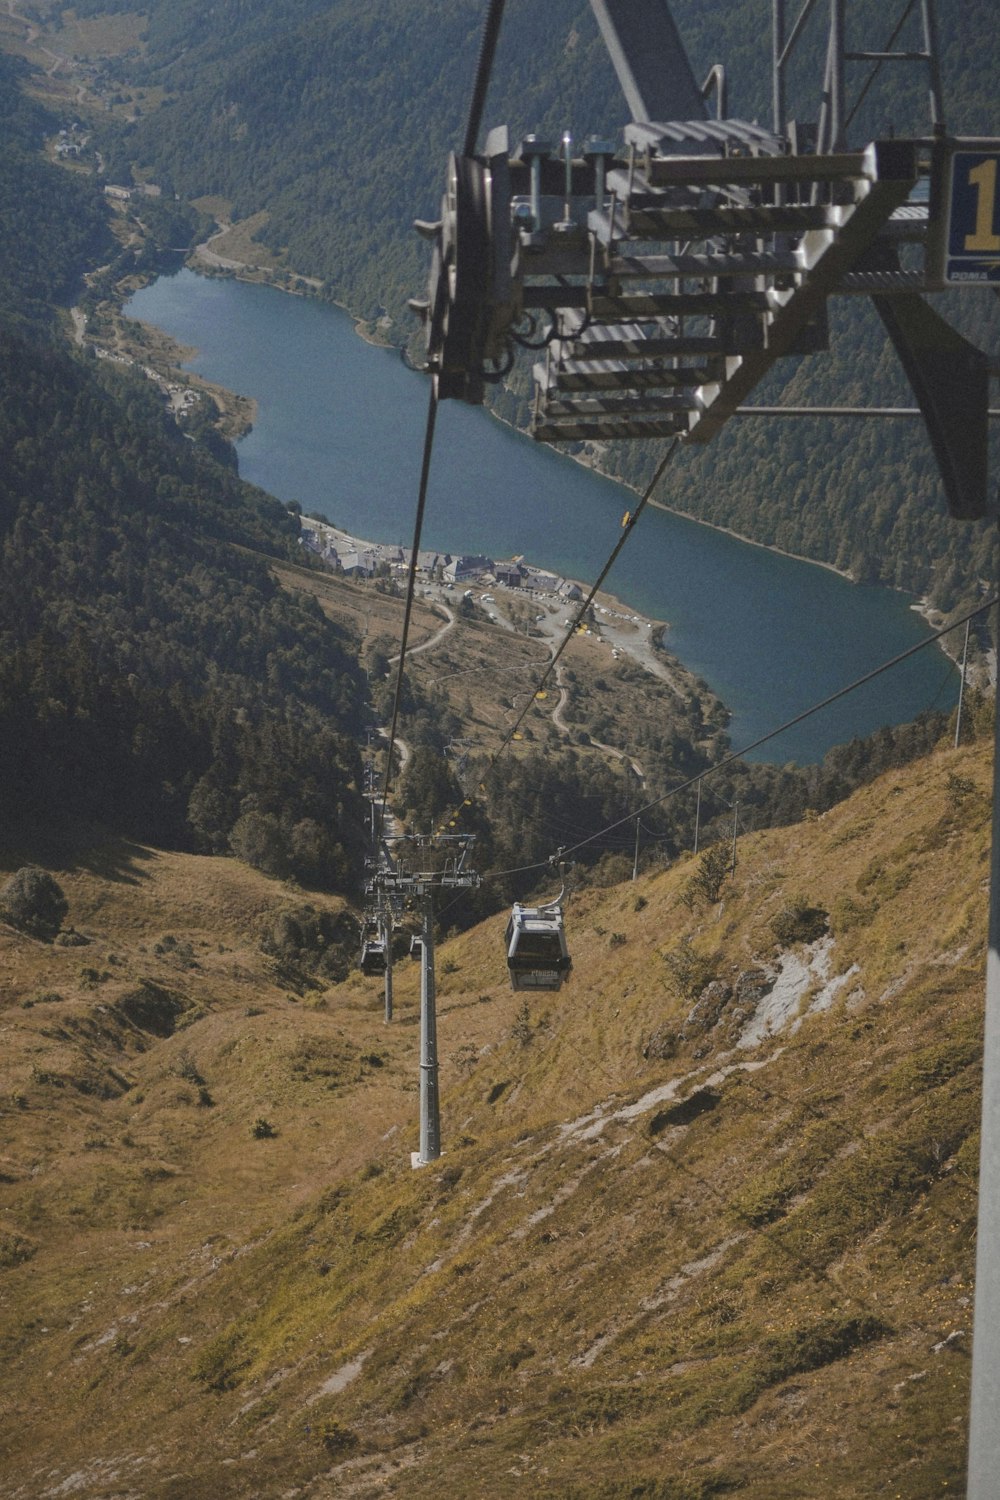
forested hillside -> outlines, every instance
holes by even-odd
[[[425,254],[409,227],[414,216],[434,217],[448,152],[461,138],[485,6],[474,0],[419,7],[397,0],[366,11],[344,1],[321,7],[309,0],[266,14],[232,0],[211,9],[157,0],[150,6],[146,53],[117,63],[121,76],[165,89],[164,107],[115,133],[108,142],[109,170],[121,176],[135,163],[187,198],[215,192],[231,200],[237,218],[267,208],[271,220],[260,233],[298,269],[323,278],[327,292],[365,317],[387,308],[395,320],[394,339],[404,343],[413,327],[402,306],[426,279]],[[685,455],[670,477],[665,496],[675,507],[753,538],[932,598],[946,608],[972,600],[978,579],[995,571],[991,525],[960,526],[947,520],[930,449],[918,423],[842,427],[826,422],[758,422],[732,425],[707,451]],[[617,83],[585,0],[512,1],[506,12],[486,119],[509,122],[512,133],[616,130],[627,116]],[[825,359],[784,366],[757,398],[777,399],[791,374],[787,400],[818,404],[908,400],[907,388],[872,308],[862,301],[836,309],[834,354]],[[708,8],[691,0],[676,0],[675,14],[699,78],[716,59],[727,64],[732,113],[748,118],[769,116],[769,5],[766,0],[735,0]],[[999,47],[991,7],[981,0],[941,0],[939,10],[950,127],[964,133],[997,131],[994,81]],[[875,133],[927,128],[925,79],[919,67],[886,68],[851,127],[859,141]],[[822,34],[816,30],[793,85],[793,104],[802,119],[816,117]],[[656,459],[651,447],[620,445],[600,454],[601,465],[634,483],[642,483]],[[973,293],[962,303],[963,320],[983,341],[995,341],[1000,325],[994,299]],[[867,43],[884,28],[878,5],[866,1],[849,7],[855,37]],[[499,403],[507,418],[523,412],[524,375]],[[87,0],[91,10],[107,10],[111,0]]]
[[[266,557],[298,556],[298,523],[276,501],[244,484],[167,421],[154,389],[143,376],[70,356],[52,336],[56,300],[79,289],[83,265],[114,250],[101,195],[93,183],[38,159],[37,146],[48,121],[18,98],[16,69],[2,58],[0,182],[5,231],[0,247],[0,763],[10,829],[84,820],[178,848],[235,851],[263,868],[342,888],[353,875],[363,828],[355,736],[362,723],[364,677],[352,648],[308,596],[284,593],[271,576]]]
[[[87,259],[96,260],[113,246],[101,195],[92,182],[71,175],[40,159],[39,152],[46,133],[52,129],[53,121],[21,92],[28,68],[0,53],[0,225],[0,316],[7,325],[37,329],[52,326],[52,305],[76,288],[81,264]]]

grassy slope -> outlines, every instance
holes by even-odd
[[[588,1496],[906,1497],[961,1492],[967,1391],[988,833],[987,752],[940,753],[867,789],[813,823],[747,837],[721,907],[691,909],[680,899],[691,863],[626,886],[580,894],[569,908],[575,975],[560,997],[522,1007],[503,982],[497,919],[439,950],[444,1160],[416,1174],[408,1167],[416,1120],[416,970],[405,960],[397,970],[397,1025],[383,1027],[379,987],[360,979],[295,995],[256,945],[261,916],[297,897],[235,864],[128,848],[50,857],[91,947],[59,949],[0,932],[4,993],[1,1402],[6,1411],[0,1492],[21,1498],[59,1492],[104,1496]],[[832,912],[831,977],[857,966],[830,1005],[753,1047],[733,1047],[747,1019],[731,1001],[713,1028],[693,1025],[660,957],[685,939],[722,980],[778,959],[769,920],[798,896]],[[146,977],[190,1006],[173,1036],[158,1038],[124,1021],[116,1005]],[[805,1013],[822,987],[814,980],[792,1008]],[[250,1135],[260,1115],[278,1130],[273,1140]]]

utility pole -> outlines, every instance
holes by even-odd
[[[960,680],[960,690],[957,710],[954,743],[954,749],[959,747],[961,731],[967,664],[971,619],[966,621]]]
[[[636,882],[638,871],[640,832],[640,821],[638,815],[635,820],[635,846],[632,876],[632,881]]]
[[[436,997],[434,961],[433,904],[429,890],[422,897],[420,1047],[420,1118],[419,1151],[411,1155],[411,1164],[416,1168],[439,1158],[441,1153],[436,1018]]]
[[[391,911],[388,906],[383,907],[382,920],[382,928],[386,962],[384,981],[385,1024],[389,1024],[393,1018],[393,970],[392,937],[393,928]]]
[[[411,1164],[415,1169],[438,1159],[441,1152],[434,959],[433,896],[435,890],[473,889],[479,886],[482,877],[465,865],[475,839],[468,835],[406,835],[384,840],[385,857],[372,882],[389,911],[393,893],[409,898],[421,915],[421,987],[419,1082],[419,1149],[411,1154]],[[386,970],[386,1020],[391,1017],[391,953]]]
[[[697,792],[696,815],[693,853],[697,855],[699,851],[700,818],[702,787],[702,778],[699,777],[697,783]]]
[[[733,803],[733,823],[732,842],[731,871],[732,875],[735,875],[737,864],[737,855],[736,850],[737,842],[738,820],[738,800]]]

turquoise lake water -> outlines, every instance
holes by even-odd
[[[204,278],[184,269],[138,292],[126,310],[198,350],[189,368],[257,402],[257,421],[238,449],[242,477],[369,540],[410,544],[428,400],[427,381],[404,366],[397,354],[362,342],[347,314],[320,302],[229,279]],[[670,622],[665,644],[687,667],[705,679],[732,711],[731,738],[737,750],[924,638],[928,631],[905,597],[888,589],[854,586],[829,571],[769,552],[668,513],[648,508],[604,587],[640,612]],[[525,559],[587,583],[597,576],[618,538],[622,513],[635,505],[633,493],[509,429],[479,410],[448,402],[440,407],[423,537],[425,547]],[[761,748],[752,758],[810,763],[835,744],[911,718],[926,708],[949,708],[957,697],[957,674],[933,647]]]

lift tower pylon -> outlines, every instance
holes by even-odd
[[[373,887],[388,904],[393,894],[406,900],[420,912],[421,926],[419,941],[421,957],[420,1060],[420,1102],[419,1149],[411,1154],[411,1164],[415,1169],[440,1158],[441,1150],[434,957],[434,893],[439,890],[470,890],[478,887],[482,878],[469,865],[474,835],[406,835],[384,841],[391,852],[373,877]]]

